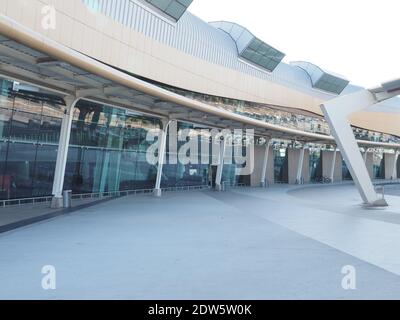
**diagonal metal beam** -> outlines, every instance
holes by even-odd
[[[324,103],[321,107],[333,135],[356,185],[365,204],[371,206],[387,206],[385,199],[379,197],[376,192],[362,156],[359,150],[359,146],[355,137],[348,118],[351,114],[362,110],[372,106],[383,100],[388,99],[395,96],[395,93],[389,94],[383,90],[379,92],[374,89],[372,91],[362,90],[355,93],[339,97]]]

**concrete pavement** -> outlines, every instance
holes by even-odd
[[[400,299],[399,259],[396,233],[400,227],[397,223],[381,221],[369,217],[379,214],[358,207],[357,191],[351,186],[335,186],[327,194],[332,204],[336,202],[335,194],[347,194],[346,203],[324,207],[312,206],[322,197],[308,189],[279,186],[268,190],[258,189],[237,189],[224,193],[216,193],[211,191],[170,193],[159,199],[148,196],[125,197],[85,209],[78,212],[0,235],[0,299],[47,299],[374,299]],[[57,273],[57,290],[44,291],[41,286],[41,268],[45,265],[54,265]],[[343,290],[341,269],[347,265],[355,266],[357,290]]]

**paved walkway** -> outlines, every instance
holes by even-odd
[[[159,199],[148,196],[126,197],[88,208],[72,214],[0,235],[0,298],[49,299],[285,299],[400,299],[400,224],[400,197],[392,197],[388,199],[394,206],[383,211],[361,209],[356,189],[351,186],[292,188],[282,186],[267,190],[257,189],[236,189],[222,194],[210,191],[170,193]],[[57,290],[45,292],[41,287],[43,265],[54,265],[57,272]],[[342,266],[350,265],[356,268],[357,290],[347,291],[342,288]]]
[[[69,213],[71,211],[78,210],[87,206],[89,206],[102,200],[103,199],[88,198],[86,199],[76,199],[72,200],[72,208],[68,210],[60,209],[52,209],[49,202],[34,205],[32,204],[17,206],[0,207],[0,233],[6,231],[43,220],[60,215]],[[103,201],[108,199],[104,198]]]

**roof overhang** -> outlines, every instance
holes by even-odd
[[[177,94],[136,78],[62,45],[44,36],[33,31],[5,16],[0,14],[0,75],[12,79],[37,86],[63,96],[80,96],[86,99],[123,108],[144,114],[162,118],[171,118],[182,121],[217,128],[244,129],[255,129],[255,135],[280,139],[333,144],[334,140],[332,136],[311,133],[284,127],[272,124],[230,112]],[[360,145],[373,147],[400,148],[400,145],[359,141]]]

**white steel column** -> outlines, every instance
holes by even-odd
[[[363,155],[363,159],[365,164],[367,164],[367,160],[368,150],[370,149],[366,148],[365,147],[365,151]]]
[[[224,161],[226,146],[225,136],[220,142],[220,146],[219,161],[217,169],[215,185],[216,189],[216,191],[222,191],[222,187],[221,183],[223,171],[224,163]]]
[[[261,187],[265,187],[268,186],[267,175],[268,161],[269,157],[270,145],[270,140],[267,140],[266,142],[266,146],[264,158],[262,170],[261,179],[261,184],[260,182]]]
[[[330,174],[330,179],[331,183],[334,183],[334,179],[336,163],[337,153],[337,148],[336,146],[333,154],[332,164]]]
[[[163,121],[162,119],[162,131],[159,138],[160,140],[158,154],[158,162],[157,175],[156,182],[154,190],[154,195],[157,197],[161,197],[162,193],[161,186],[163,167],[165,158],[166,148],[167,138],[169,125],[171,124],[172,120],[167,121],[169,120],[164,119]]]
[[[296,180],[296,184],[302,184],[303,177],[302,175],[303,171],[303,167],[305,154],[306,145],[305,145],[301,148],[300,152],[298,164],[297,171]]]
[[[378,102],[375,95],[366,90],[362,90],[353,94],[338,97],[325,103],[321,106],[326,119],[330,126],[333,135],[356,185],[365,204],[372,206],[387,206],[385,199],[380,198],[376,192],[369,174],[352,129],[348,120],[348,116],[353,113],[374,105]]]
[[[66,108],[62,121],[59,143],[57,155],[56,166],[53,184],[53,198],[51,206],[53,208],[63,208],[63,189],[67,159],[69,146],[72,123],[73,118],[74,108],[77,102],[81,99],[74,96],[69,96],[65,98]]]
[[[393,166],[391,178],[394,180],[398,178],[397,165],[399,155],[399,151],[397,150],[396,149],[395,154]]]

